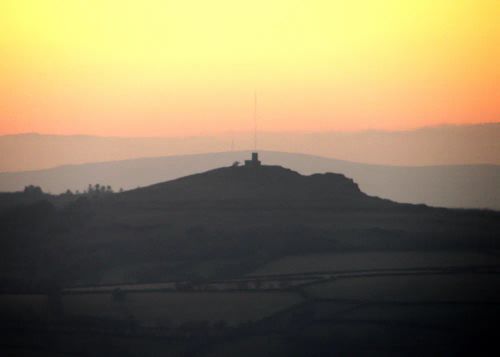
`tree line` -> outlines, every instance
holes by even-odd
[[[77,190],[73,191],[68,189],[61,195],[76,195],[85,196],[83,195],[92,196],[97,196],[116,193],[115,192],[111,185],[105,185],[97,183],[95,184],[89,184],[87,188],[81,191]],[[24,194],[32,196],[41,196],[45,193],[40,186],[29,185],[24,187]],[[118,192],[123,192],[123,188],[120,188]]]

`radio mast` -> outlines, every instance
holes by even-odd
[[[257,93],[255,89],[254,94],[254,151],[257,151]]]
[[[253,112],[254,120],[254,149],[252,153],[251,154],[251,160],[245,160],[245,166],[248,167],[257,168],[261,166],[261,162],[259,161],[257,149],[257,94],[255,90],[254,92],[254,114]]]

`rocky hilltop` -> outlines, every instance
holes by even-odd
[[[352,207],[371,206],[375,204],[389,205],[389,201],[368,196],[362,192],[354,181],[341,174],[327,173],[323,174],[303,175],[289,169],[279,166],[268,166],[264,165],[259,167],[245,166],[235,166],[221,168],[146,187],[128,191],[113,198],[123,202],[147,201],[157,203],[220,203],[257,203],[264,206],[269,205],[283,204],[308,206],[312,205]]]

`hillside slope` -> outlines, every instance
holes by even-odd
[[[163,281],[173,279],[226,278],[246,274],[271,261],[290,255],[348,251],[449,250],[487,250],[500,248],[497,238],[500,231],[499,212],[441,209],[397,203],[365,195],[351,179],[339,174],[317,174],[306,176],[280,166],[263,166],[256,168],[229,166],[117,194],[82,197],[57,208],[51,208],[49,203],[29,205],[5,212],[0,217],[2,240],[3,275],[10,279],[34,282],[59,278],[63,285],[107,283]]]
[[[407,167],[370,165],[301,154],[263,151],[260,156],[265,164],[288,167],[302,174],[310,174],[328,172],[337,172],[352,178],[358,183],[361,190],[372,196],[377,196],[399,202],[422,203],[433,206],[500,209],[500,166],[490,165],[437,166]],[[47,170],[9,173],[0,173],[0,191],[12,191],[21,190],[26,186],[32,184],[40,186],[46,191],[57,193],[63,192],[67,189],[83,191],[89,183],[99,183],[112,186],[116,191],[120,188],[131,189],[141,186],[145,186],[229,165],[248,156],[249,152],[226,152],[207,154],[137,159],[102,163],[63,166]]]
[[[138,189],[119,194],[117,199],[136,202],[136,201],[159,202],[176,202],[180,203],[193,202],[220,204],[220,202],[257,203],[261,205],[283,202],[305,204],[309,202],[321,202],[326,206],[339,206],[366,205],[373,200],[365,195],[353,181],[340,174],[327,173],[308,176],[301,175],[294,171],[278,166],[264,166],[256,167],[237,166],[221,168]]]

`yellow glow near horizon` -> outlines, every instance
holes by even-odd
[[[469,123],[499,120],[499,74],[500,50],[499,3],[493,0],[413,1],[357,0],[353,1],[233,0],[192,1],[127,0],[5,0],[0,3],[0,133],[29,131],[113,135],[192,135],[249,129],[253,89],[259,90],[263,130],[348,130],[368,128],[396,129],[443,123]]]

